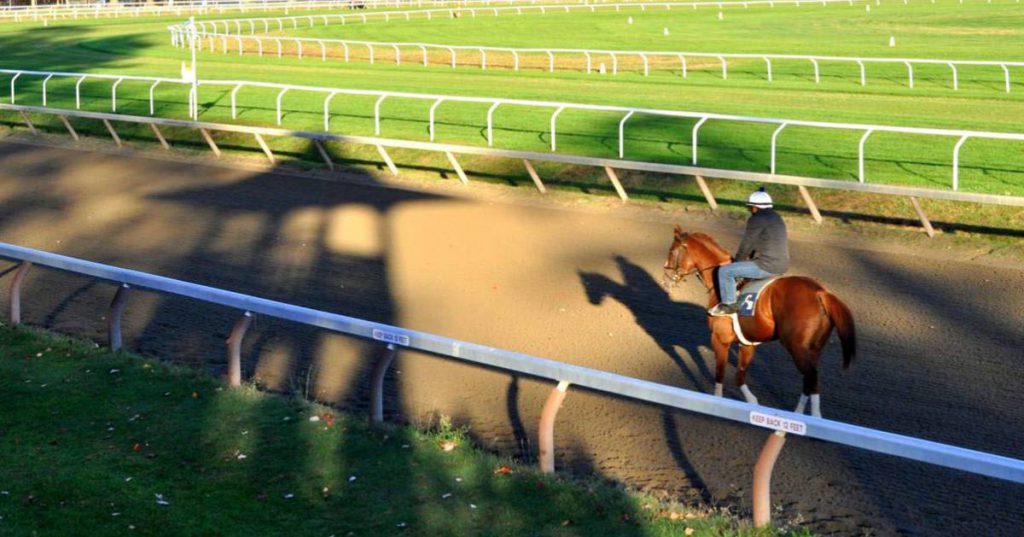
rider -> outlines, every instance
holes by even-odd
[[[721,302],[707,311],[711,316],[725,316],[734,314],[738,311],[736,281],[741,278],[760,279],[781,275],[788,269],[790,260],[788,249],[787,231],[783,219],[772,209],[773,205],[770,195],[762,187],[750,195],[746,204],[752,214],[747,223],[744,235],[733,262],[721,265],[718,270],[718,280]]]

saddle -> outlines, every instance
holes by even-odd
[[[737,315],[742,316],[753,316],[756,310],[756,303],[762,291],[779,277],[769,277],[771,278],[740,280],[738,287],[738,299],[737,303],[738,307]]]

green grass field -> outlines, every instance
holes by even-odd
[[[628,493],[609,483],[542,475],[534,469],[472,449],[467,431],[442,418],[427,431],[406,427],[369,428],[364,416],[346,415],[299,400],[263,393],[251,388],[232,390],[210,376],[22,328],[0,327],[0,378],[5,379],[5,400],[0,416],[0,535],[285,535],[308,536],[451,535],[606,535],[647,537],[676,535],[757,537],[810,535],[801,530],[756,529],[725,513],[692,510],[648,496]]]
[[[722,80],[717,62],[691,62],[689,79],[682,79],[676,65],[656,66],[650,77],[643,77],[637,61],[623,63],[617,76],[584,73],[582,69],[547,73],[540,67],[517,72],[496,67],[512,58],[489,57],[492,68],[418,66],[419,51],[410,49],[397,67],[390,49],[378,49],[377,64],[371,66],[353,49],[352,63],[342,63],[340,47],[324,62],[307,50],[307,59],[257,57],[253,45],[246,56],[200,53],[201,79],[254,80],[336,87],[593,103],[822,121],[1018,132],[1024,129],[1024,68],[1015,68],[1013,76],[1020,86],[1005,94],[1000,68],[961,68],[960,91],[953,91],[950,70],[946,66],[915,67],[915,89],[907,88],[904,66],[868,66],[868,86],[860,87],[857,66],[823,62],[823,82],[815,84],[809,62],[776,62],[774,82],[766,81],[762,60],[730,62],[730,78]],[[561,14],[485,16],[340,25],[287,31],[305,37],[506,46],[597,47],[611,49],[787,53],[1024,61],[1024,5],[1005,1],[991,3],[883,3],[866,12],[863,5],[749,7],[728,6],[721,21],[713,8]],[[55,23],[47,27],[9,24],[0,26],[0,67],[11,68],[177,76],[188,51],[172,48],[165,28],[178,18]],[[954,138],[877,134],[867,143],[867,181],[949,189]],[[789,127],[779,138],[778,173],[855,180],[857,172],[857,144],[861,133]],[[1024,144],[971,140],[962,148],[960,185],[963,191],[1024,196]],[[700,164],[711,167],[767,172],[772,126],[712,121],[701,128]],[[694,122],[637,115],[626,127],[626,159],[689,163],[690,133]],[[567,111],[558,118],[558,152],[615,157],[619,114]],[[548,111],[504,106],[495,113],[495,146],[538,151],[549,151]],[[438,108],[437,141],[485,145],[486,105],[444,104]],[[429,102],[391,99],[382,106],[382,136],[426,140]],[[373,135],[373,96],[334,99],[331,126],[334,132]],[[285,128],[322,130],[322,95],[294,92],[284,98]],[[260,125],[274,124],[276,90],[244,89],[239,95],[240,121]],[[202,89],[202,119],[230,121],[229,87]],[[120,85],[118,112],[148,114],[148,84],[127,82]],[[174,117],[186,116],[186,91],[162,86],[157,92],[158,114]],[[83,109],[109,111],[110,82],[83,83]],[[50,106],[74,107],[74,81],[53,79],[49,86]],[[41,103],[41,78],[18,79],[18,103]],[[9,86],[10,76],[0,76],[0,88]],[[896,36],[897,47],[888,47],[888,36]]]

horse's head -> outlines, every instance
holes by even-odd
[[[695,261],[689,253],[687,242],[689,238],[689,233],[683,232],[679,224],[674,227],[674,235],[673,240],[669,249],[667,259],[664,265],[663,284],[668,288],[674,287],[681,281],[685,281],[685,277],[690,274],[696,272]]]

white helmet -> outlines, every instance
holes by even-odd
[[[763,209],[767,209],[772,208],[773,204],[771,196],[762,188],[754,192],[749,197],[747,203],[748,206],[752,206]]]

